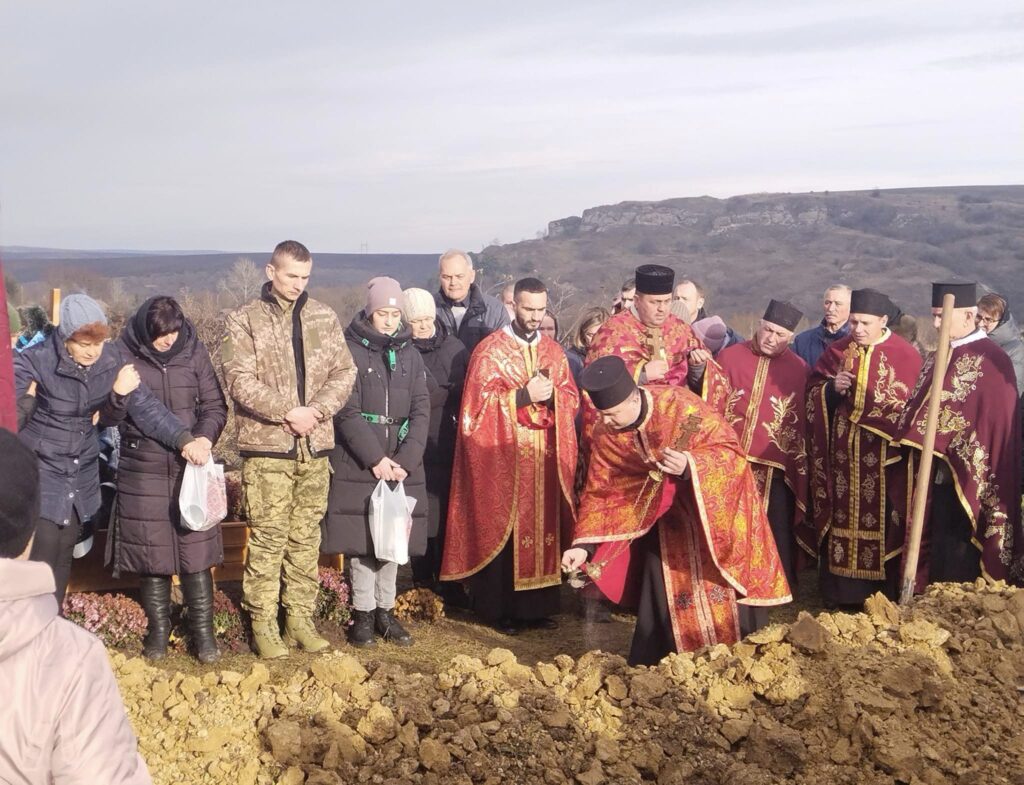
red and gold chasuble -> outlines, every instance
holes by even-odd
[[[631,309],[613,316],[600,327],[590,346],[586,361],[588,365],[598,358],[608,355],[620,356],[634,379],[639,385],[641,373],[651,360],[664,360],[670,367],[664,378],[653,384],[686,387],[689,368],[688,357],[692,350],[705,348],[701,341],[684,321],[670,314],[660,327],[649,327],[643,324]],[[700,395],[720,413],[724,411],[730,390],[725,375],[713,359],[706,364]],[[589,433],[596,419],[596,413],[585,392],[583,398],[585,433]]]
[[[1020,412],[1012,363],[1002,349],[987,337],[980,336],[953,348],[944,381],[934,455],[948,466],[961,505],[974,526],[973,543],[980,553],[982,572],[994,579],[1024,583],[1024,532],[1021,527],[1020,442]],[[898,439],[909,448],[913,464],[918,464],[924,438],[934,361],[934,354],[926,362],[899,426]],[[921,559],[915,588],[921,592],[928,583],[927,560]],[[904,515],[912,508],[909,502],[900,509]]]
[[[906,496],[912,486],[908,480],[902,488],[886,488],[886,467],[901,461],[901,452],[894,443],[901,416],[921,366],[921,356],[908,342],[886,330],[879,342],[866,347],[858,346],[850,335],[835,342],[822,354],[808,381],[807,412],[811,474],[810,480],[813,526],[798,527],[797,536],[802,548],[814,554],[827,536],[828,570],[841,577],[884,581],[886,562],[902,551],[902,537],[898,519],[888,519],[887,496]],[[827,385],[842,369],[856,374],[854,385],[830,415],[827,403]]]
[[[572,530],[575,518],[572,493],[577,457],[574,420],[580,401],[563,348],[546,335],[529,345],[513,336],[509,327],[485,337],[472,354],[465,383],[456,449],[441,576],[441,580],[460,580],[473,575],[495,559],[512,537],[515,590],[537,589],[560,584],[562,550]],[[516,394],[538,370],[547,372],[554,385],[553,406],[535,403],[517,409]]]
[[[718,644],[739,640],[738,603],[756,606],[780,605],[792,599],[755,483],[733,428],[717,412],[687,389],[658,386],[642,389],[648,403],[647,416],[637,429],[617,431],[600,424],[595,428],[589,469],[573,543],[599,545],[586,570],[608,599],[627,606],[635,605],[640,578],[640,559],[631,559],[632,544],[657,524],[664,580],[677,652]],[[664,476],[655,466],[666,446],[688,452],[690,475],[685,479]]]
[[[788,349],[776,357],[767,357],[756,353],[752,341],[725,348],[717,358],[731,386],[725,416],[735,429],[759,487],[766,512],[771,484],[777,474],[781,473],[795,500],[793,526],[805,520],[809,490],[808,461],[806,447],[806,415],[805,396],[809,369],[801,358]]]

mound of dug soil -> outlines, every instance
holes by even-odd
[[[455,785],[513,783],[632,783],[760,785],[764,783],[953,785],[1024,784],[1024,636],[1024,592],[980,581],[974,586],[937,586],[905,610],[874,596],[861,614],[802,614],[793,624],[768,627],[736,645],[667,657],[658,667],[630,669],[619,656],[593,652],[575,661],[566,655],[531,668],[519,663],[511,651],[495,648],[483,659],[458,654],[439,674],[408,673],[391,662],[361,662],[343,651],[319,658],[306,670],[275,675],[258,663],[247,673],[212,671],[203,676],[171,674],[115,653],[112,661],[155,782],[317,785],[344,783]]]

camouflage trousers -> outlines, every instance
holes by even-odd
[[[312,618],[319,586],[318,564],[321,535],[320,523],[326,511],[330,479],[329,459],[325,457],[311,458],[302,454],[298,459],[254,457],[245,459],[242,474],[245,502],[250,531],[243,581],[243,606],[255,617],[277,617],[279,601],[293,615]]]

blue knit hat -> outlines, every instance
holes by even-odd
[[[99,304],[86,294],[79,293],[70,295],[62,301],[59,314],[60,320],[58,331],[60,337],[66,340],[84,326],[98,322],[104,324],[108,323],[107,317]]]

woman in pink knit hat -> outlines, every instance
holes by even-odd
[[[348,402],[335,417],[337,444],[330,457],[333,471],[328,507],[322,533],[321,552],[347,555],[351,573],[354,621],[349,631],[350,644],[361,647],[375,646],[375,635],[397,645],[412,645],[412,638],[393,616],[398,564],[376,560],[369,527],[370,497],[379,481],[403,482],[406,496],[416,498],[409,548],[410,557],[422,556],[426,549],[426,494],[423,461],[430,417],[430,402],[423,360],[412,342],[412,332],[402,319],[403,295],[400,284],[390,277],[376,277],[368,283],[366,304],[344,333],[357,368],[357,378]]]

